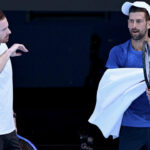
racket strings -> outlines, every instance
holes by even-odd
[[[147,79],[149,83],[150,81],[150,62],[149,49],[147,44],[145,44],[145,59],[146,69]]]
[[[149,45],[147,41],[144,41],[142,50],[143,52],[142,51],[143,57],[143,71],[146,84],[148,89],[150,90],[150,52]],[[149,103],[150,105],[150,101],[149,99]]]

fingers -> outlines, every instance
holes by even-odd
[[[22,44],[20,44],[18,48],[20,50],[24,52],[28,52],[28,49]]]
[[[147,87],[146,89],[146,93],[149,100],[150,100],[150,91]]]
[[[21,53],[14,53],[13,56],[21,56],[23,54]]]
[[[149,95],[150,93],[150,89],[146,88],[146,91]]]
[[[23,52],[28,52],[28,49],[22,44],[14,44],[9,48],[10,54],[11,52],[10,56],[12,57],[16,56],[20,56],[23,55],[19,52],[17,52],[17,50],[21,50]]]

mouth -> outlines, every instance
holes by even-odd
[[[132,33],[135,34],[139,33],[139,30],[131,30]]]
[[[6,36],[6,39],[9,39],[9,36]]]

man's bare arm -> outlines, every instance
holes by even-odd
[[[28,52],[28,51],[24,45],[22,44],[13,44],[12,46],[3,53],[0,55],[0,73],[1,73],[7,62],[10,57],[21,56],[22,54],[18,52],[17,51],[17,50],[21,50],[23,52]]]

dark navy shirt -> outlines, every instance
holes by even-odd
[[[142,62],[142,51],[137,51],[132,47],[131,40],[128,40],[128,41],[120,45],[113,47],[110,52],[108,60],[106,64],[106,67],[109,68],[141,68],[143,67]],[[150,127],[150,105],[147,97],[146,92],[140,96],[135,100],[134,100],[130,106],[126,111],[124,114],[123,118],[122,123],[123,126],[142,127]]]

